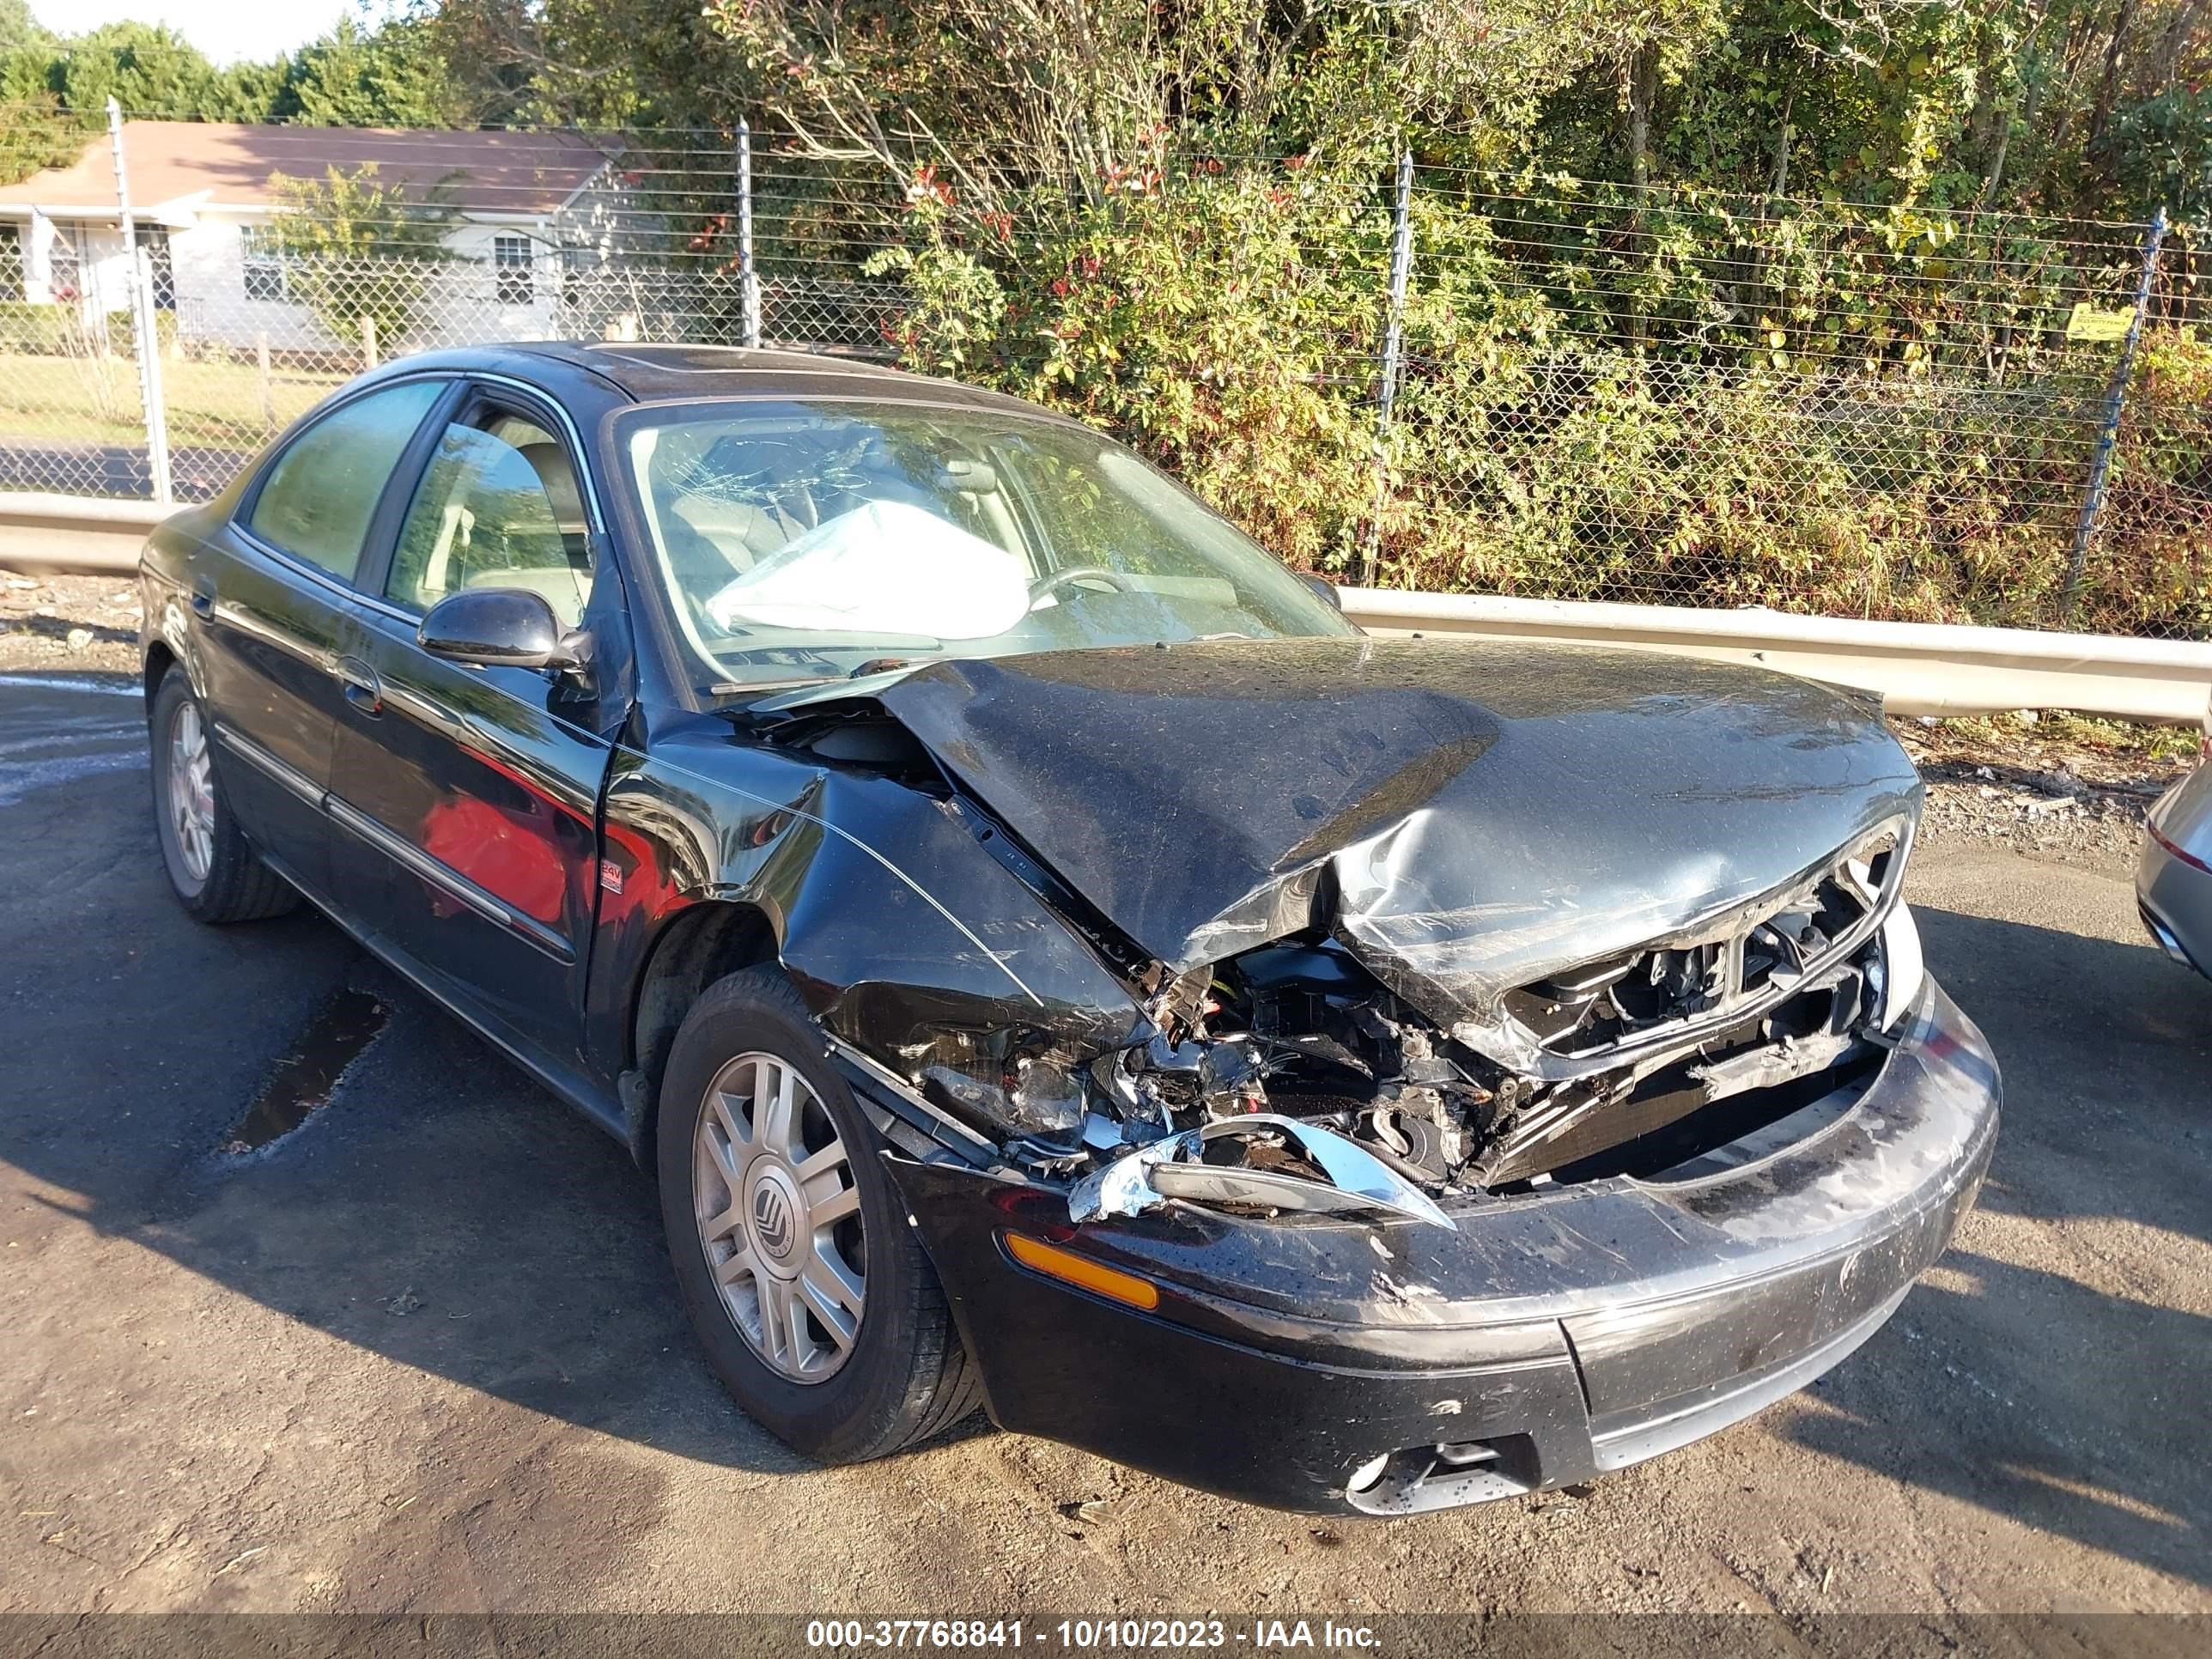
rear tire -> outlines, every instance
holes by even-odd
[[[854,1462],[885,1455],[928,1438],[970,1416],[981,1404],[980,1385],[948,1313],[939,1285],[878,1154],[882,1144],[825,1055],[821,1030],[790,981],[775,968],[755,968],[722,978],[702,993],[676,1036],[660,1091],[656,1158],[664,1221],[682,1302],[714,1371],[746,1414],[797,1450],[823,1463]]]
[[[263,862],[231,813],[214,765],[211,724],[181,667],[172,665],[155,690],[149,711],[154,805],[164,866],[173,890],[186,913],[202,922],[218,925],[275,917],[297,908],[299,893]]]

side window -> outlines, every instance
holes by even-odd
[[[286,447],[264,482],[247,523],[254,535],[292,556],[350,580],[380,497],[404,451],[444,386],[434,381],[413,381],[371,394],[343,405],[302,433]]]
[[[524,417],[494,409],[447,427],[406,515],[386,585],[386,598],[409,611],[424,611],[453,592],[476,586],[522,588],[540,594],[568,627],[579,624],[590,594],[592,571],[586,520],[574,467],[557,439]]]

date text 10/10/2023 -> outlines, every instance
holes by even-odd
[[[1064,1650],[1165,1650],[1243,1647],[1264,1651],[1373,1650],[1378,1644],[1371,1628],[1327,1620],[1260,1620],[1236,1624],[1219,1619],[1072,1619],[1039,1625],[1018,1620],[938,1619],[811,1620],[805,1628],[805,1644],[814,1649],[1018,1650],[1028,1645],[1050,1645]]]

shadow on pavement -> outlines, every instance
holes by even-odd
[[[1930,967],[1987,1033],[2004,1069],[2006,1116],[1977,1221],[1884,1330],[1814,1392],[1829,1409],[1801,1413],[1786,1431],[1801,1443],[1898,1480],[2066,1536],[2200,1584],[2212,1583],[2211,1425],[2196,1403],[2212,1352],[2212,1320],[2177,1301],[2187,1276],[2201,1295],[2204,1247],[2212,1236],[2212,988],[2149,948],[1926,908],[1918,911]],[[2084,1224],[2117,1221],[2168,1234],[2177,1248],[2154,1255],[2171,1276],[2127,1283]]]
[[[0,1123],[0,1158],[28,1176],[41,1200],[318,1329],[399,1363],[567,1422],[718,1466],[778,1473],[804,1466],[732,1407],[697,1355],[673,1296],[652,1190],[621,1148],[562,1108],[311,912],[228,931],[196,927],[171,902],[160,868],[141,768],[57,775],[0,808],[0,879],[15,898],[0,914],[0,1072],[15,1087]],[[1930,963],[1991,1036],[2007,1073],[2008,1108],[1975,1254],[1954,1253],[1885,1332],[1824,1385],[1787,1431],[1830,1455],[2040,1525],[2200,1583],[2212,1581],[2204,1539],[2212,1441],[2199,1400],[2212,1328],[2160,1301],[2162,1285],[2117,1285],[2064,1223],[2112,1217],[2200,1241],[2212,1216],[2212,1091],[2205,1083],[2212,987],[2185,979],[2150,950],[1939,911],[1923,912]],[[295,1132],[246,1157],[218,1150],[243,1109],[333,991],[352,984],[384,1000],[391,1018],[331,1098]]]
[[[35,1204],[142,1245],[232,1291],[380,1355],[573,1423],[717,1464],[764,1471],[806,1466],[735,1410],[698,1355],[673,1294],[653,1190],[622,1147],[574,1115],[308,908],[272,921],[211,930],[187,921],[165,890],[141,761],[86,774],[75,762],[85,733],[62,730],[20,759],[27,770],[0,811],[0,879],[15,897],[0,912],[0,1073],[12,1085],[0,1122],[0,1160],[24,1172]],[[244,1109],[335,990],[349,983],[371,992],[390,1008],[388,1024],[301,1128],[255,1153],[223,1152]],[[136,702],[115,698],[113,745],[144,744]],[[24,690],[1,686],[0,721],[21,713]]]

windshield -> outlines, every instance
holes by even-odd
[[[1079,428],[1018,416],[890,406],[746,404],[642,410],[625,418],[620,437],[663,584],[708,692],[871,672],[938,656],[976,656],[1205,639],[1260,639],[1356,633],[1340,614],[1256,544],[1125,449]]]

